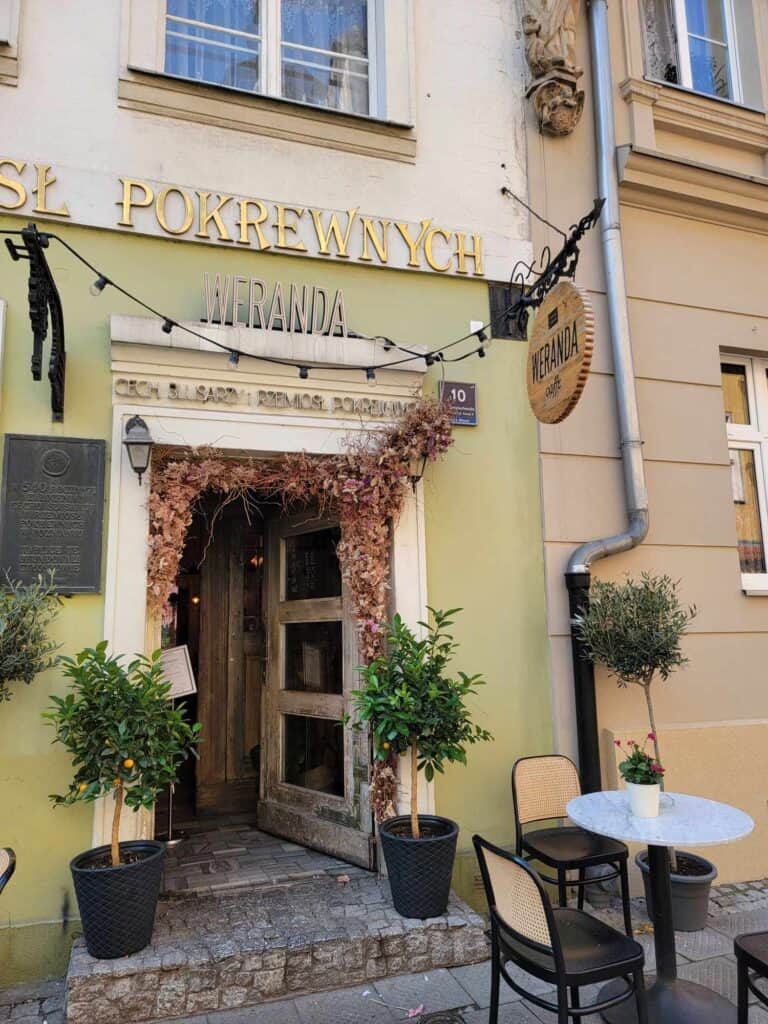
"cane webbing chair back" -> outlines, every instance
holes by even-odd
[[[529,870],[514,860],[499,855],[486,848],[482,851],[492,892],[490,896],[503,923],[520,936],[542,946],[552,947],[552,939],[541,892]]]
[[[570,759],[561,755],[544,755],[546,756],[523,758],[516,762],[513,771],[513,786],[517,819],[519,825],[546,819],[566,817],[566,808],[568,801],[582,794],[577,768]]]

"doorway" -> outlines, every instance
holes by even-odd
[[[237,824],[253,824],[266,832],[368,868],[373,868],[372,817],[367,797],[370,756],[368,735],[343,723],[357,678],[356,633],[336,552],[341,533],[337,521],[305,512],[288,516],[274,503],[260,501],[257,495],[222,506],[220,495],[202,500],[190,528],[175,587],[162,620],[163,647],[187,644],[197,683],[197,695],[184,699],[189,719],[202,724],[199,758],[188,760],[174,794],[175,823],[190,832]],[[159,801],[157,815],[159,829],[167,812]]]

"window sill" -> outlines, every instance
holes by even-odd
[[[741,573],[741,588],[744,595],[748,597],[768,597],[768,574],[757,573],[755,574],[749,574]]]
[[[272,98],[253,95],[237,90],[194,82],[162,74],[154,74],[128,69],[120,78],[118,88],[118,105],[123,108],[318,146],[406,163],[416,163],[416,140],[413,128]]]
[[[698,93],[683,87],[650,79],[628,78],[620,85],[621,94],[630,107],[633,123],[633,137],[635,144],[655,149],[655,130],[661,130],[722,145],[728,145],[764,155],[768,152],[768,119],[765,112],[706,94]]]

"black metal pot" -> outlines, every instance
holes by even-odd
[[[703,870],[700,875],[683,875],[671,873],[672,905],[672,920],[675,931],[693,932],[705,929],[707,922],[710,890],[713,882],[717,876],[717,869],[713,864],[701,856],[685,851],[676,851],[681,855],[699,864]],[[641,871],[645,890],[646,906],[649,917],[653,921],[653,908],[647,850],[643,850],[636,855],[635,862]]]
[[[419,822],[422,838],[412,838],[410,816],[401,816],[388,819],[379,827],[380,840],[386,864],[395,909],[402,917],[424,919],[443,915],[447,907],[459,828],[454,821],[439,816],[419,815]]]
[[[75,857],[70,864],[88,953],[97,958],[110,959],[126,956],[143,949],[151,940],[161,883],[165,851],[163,843],[148,840],[119,843],[122,854],[140,855],[141,859],[115,867],[94,867],[100,858],[111,851],[108,845],[87,851]]]

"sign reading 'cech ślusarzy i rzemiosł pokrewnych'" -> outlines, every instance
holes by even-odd
[[[7,572],[11,579],[29,583],[53,570],[55,589],[61,593],[84,593],[100,591],[104,479],[106,443],[102,440],[8,434],[5,439],[0,530],[0,571]]]
[[[549,293],[537,310],[529,331],[529,348],[527,366],[527,391],[532,410],[539,421],[550,424],[558,423],[567,417],[576,405],[586,383],[591,362],[594,340],[594,315],[588,296],[570,281],[561,281]]]

